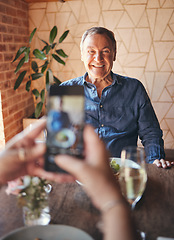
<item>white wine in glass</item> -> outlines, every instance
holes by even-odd
[[[121,160],[120,175],[119,180],[121,188],[123,194],[131,205],[133,210],[138,201],[140,200],[145,189],[147,180],[147,175],[145,167],[145,156],[144,149],[142,148],[131,146],[132,147],[127,147],[122,150],[121,155]]]

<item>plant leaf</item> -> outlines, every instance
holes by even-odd
[[[36,74],[31,74],[32,80],[34,80],[38,79],[43,76],[45,75],[42,73],[34,73]]]
[[[47,47],[48,43],[47,42],[41,39],[40,39]]]
[[[41,68],[41,73],[44,73],[47,68],[48,64],[49,64],[47,60],[45,62],[41,67],[42,69]]]
[[[52,44],[57,35],[57,28],[58,27],[54,26],[51,31],[50,34],[49,39],[49,43]]]
[[[36,105],[35,112],[35,117],[38,118],[39,118],[40,115],[42,111],[43,104],[44,103],[40,102]]]
[[[67,58],[69,56],[62,50],[64,49],[60,49],[56,50],[56,53],[62,57]]]
[[[36,73],[38,73],[38,65],[36,61],[32,61],[31,64],[32,70]]]
[[[31,80],[29,80],[28,82],[27,80],[26,87],[26,91],[28,91],[29,93],[31,85]]]
[[[33,52],[34,56],[39,59],[44,60],[48,59],[47,58],[43,51],[39,50],[40,49],[35,49]]]
[[[42,48],[42,52],[44,52],[45,51],[47,46],[45,46]]]
[[[47,69],[46,76],[46,86],[49,85],[49,71]]]
[[[54,78],[54,82],[58,85],[60,85],[61,82],[57,77],[53,76]]]
[[[25,61],[25,55],[19,62],[15,70],[15,73],[17,73],[23,65]]]
[[[30,48],[26,48],[24,52],[25,52],[25,63],[28,63],[29,62],[29,58]]]
[[[41,93],[40,94],[41,98],[41,102],[44,103],[45,99],[45,89],[42,89]]]
[[[69,30],[65,31],[59,39],[59,43],[61,43],[67,36],[69,32]]]
[[[25,51],[26,47],[20,47],[22,48],[18,48],[20,49],[18,50],[14,59],[12,62],[12,63],[18,59],[21,54]]]
[[[49,44],[47,47],[46,45],[45,51],[46,49],[46,54],[48,54],[51,48],[51,46]]]
[[[15,90],[19,87],[25,76],[27,71],[22,71],[24,72],[21,72],[16,81],[14,86],[14,90]]]
[[[65,65],[65,63],[58,55],[54,54],[52,54],[53,58],[58,62],[61,64]]]
[[[46,73],[46,88],[48,89],[50,83],[53,83],[54,77],[53,79],[53,74],[51,70],[52,69],[48,69]]]
[[[37,89],[33,89],[32,92],[36,98],[36,100],[39,96],[39,91]]]
[[[38,28],[34,28],[34,29],[31,33],[29,39],[29,43],[31,43],[33,37],[37,29]]]
[[[44,65],[41,70],[41,73],[44,73],[47,68],[47,65]]]
[[[55,47],[57,43],[53,43],[51,46],[52,49],[54,49],[54,47]]]

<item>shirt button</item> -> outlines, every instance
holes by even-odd
[[[101,127],[104,127],[104,124],[101,124]]]
[[[92,90],[94,91],[95,89],[93,86]]]

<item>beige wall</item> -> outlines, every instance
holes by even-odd
[[[70,29],[70,34],[62,45],[62,47],[69,56],[66,62],[66,66],[54,65],[55,73],[61,81],[67,80],[84,74],[85,70],[80,59],[80,52],[79,45],[81,36],[85,30],[93,26],[103,26],[108,28],[114,32],[116,36],[118,50],[117,59],[114,64],[113,71],[127,76],[138,78],[144,85],[151,99],[164,134],[165,148],[174,148],[174,76],[173,72],[174,68],[174,2],[170,0],[75,0],[62,3],[58,2],[29,4],[29,14],[30,32],[34,27],[38,27],[38,36],[44,39],[48,39],[48,31],[56,24],[59,30],[59,37],[65,30]],[[40,43],[36,39],[36,48]]]

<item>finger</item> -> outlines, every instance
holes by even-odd
[[[157,165],[157,167],[162,167],[162,164],[159,159],[155,159],[157,160],[154,160],[153,164]]]
[[[35,160],[40,158],[43,157],[46,151],[46,147],[45,144],[39,143],[37,144],[31,148],[25,148],[25,161],[29,162],[30,161],[35,161]]]
[[[40,119],[40,120],[32,125],[32,129],[31,130],[30,126],[25,129],[24,132],[24,136],[27,136],[33,139],[35,139],[41,132],[42,131],[45,129],[46,125],[46,119]]]
[[[70,182],[74,182],[74,180],[75,180],[73,176],[66,174],[56,173],[45,171],[44,169],[40,168],[35,168],[33,172],[33,175],[36,175],[42,178],[46,179],[50,181],[59,182],[57,183]]]
[[[91,166],[93,165],[88,163],[84,160],[79,160],[74,158],[70,156],[64,155],[60,155],[55,158],[56,165],[57,163],[58,165],[58,166],[62,168],[71,174],[76,179],[77,179],[84,184],[87,188],[94,187],[94,178],[98,180],[95,180],[100,182],[100,183],[106,178],[107,178],[109,182],[111,179],[111,181],[115,180],[114,175],[113,177],[111,169],[110,167],[102,169],[102,165],[100,170],[97,164],[97,166]]]
[[[20,148],[17,150],[19,162],[24,162],[26,159],[26,152],[24,148]]]
[[[83,174],[84,168],[86,166],[84,162],[84,160],[78,160],[70,156],[66,155],[59,155],[55,157],[55,161],[58,166],[62,168],[66,171],[75,176],[79,175],[77,174],[80,173],[78,174]]]
[[[163,159],[160,160],[160,161],[162,165],[162,168],[167,168],[168,167],[166,161]]]
[[[168,168],[169,167],[170,169],[171,165],[171,162],[169,161],[165,161]]]

